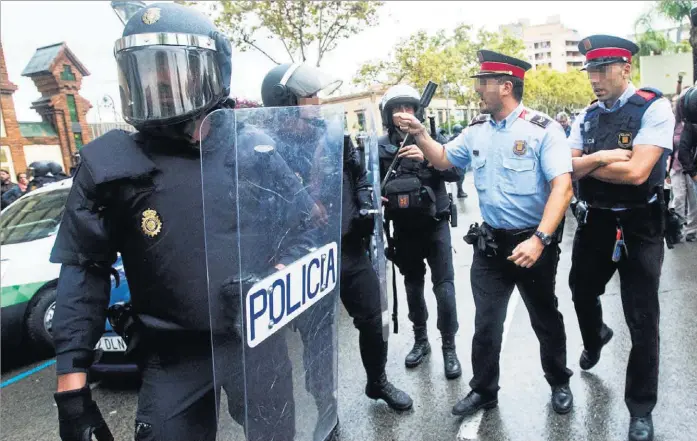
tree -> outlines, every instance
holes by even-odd
[[[377,22],[377,11],[384,3],[379,1],[337,1],[283,0],[239,1],[221,0],[216,2],[195,2],[200,6],[208,9],[217,26],[230,37],[232,44],[242,51],[253,49],[263,54],[276,64],[280,64],[281,56],[274,54],[260,40],[279,40],[292,62],[304,62],[313,57],[318,68],[324,56],[336,48],[339,42],[361,32],[365,27],[374,26]]]
[[[680,25],[687,19],[691,23],[691,18],[692,2],[689,0],[656,0],[649,12],[641,16],[637,22],[637,24],[645,26],[650,32],[652,19],[656,15],[660,15]],[[689,42],[692,49],[693,59],[693,65],[697,68],[697,27],[693,25],[690,31]],[[697,82],[697,69],[693,69],[693,82]],[[679,45],[677,49],[684,48],[684,45]]]
[[[459,104],[469,104],[473,99],[472,80],[470,76],[478,70],[477,50],[487,49],[522,58],[524,46],[522,41],[506,33],[502,34],[478,30],[475,36],[471,25],[460,24],[451,32],[441,30],[433,34],[419,31],[404,39],[395,45],[387,59],[370,61],[360,67],[353,80],[354,84],[366,87],[378,84],[388,86],[400,83],[408,84],[420,90],[431,80],[440,84],[438,94],[442,96],[445,86],[449,89],[451,97]]]
[[[523,100],[526,106],[543,112],[553,117],[559,112],[563,111],[570,113],[587,106],[595,97],[589,81],[585,73],[577,70],[573,70],[566,72],[560,72],[544,68],[540,70],[532,70],[526,73]]]

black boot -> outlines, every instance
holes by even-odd
[[[460,188],[459,187],[457,194],[457,198],[466,198],[468,196],[466,192]]]
[[[377,380],[369,381],[366,387],[365,392],[368,397],[375,400],[382,399],[392,409],[401,411],[410,409],[413,404],[411,397],[405,392],[397,388],[388,381],[385,373],[383,373]]]
[[[460,377],[462,372],[460,363],[457,356],[456,351],[454,336],[443,336],[443,348],[442,346],[444,361],[445,375],[447,379],[455,379]]]
[[[653,441],[654,437],[654,431],[651,414],[645,417],[631,417],[628,436],[628,441]]]
[[[431,349],[429,342],[428,342],[426,326],[414,326],[415,342],[413,348],[406,357],[405,362],[406,367],[411,368],[418,366],[429,353],[430,353]]]
[[[613,330],[603,323],[603,327],[601,331],[601,342],[600,347],[593,350],[583,349],[579,362],[581,369],[588,370],[595,366],[598,362],[600,358],[602,348],[612,339],[613,335]]]

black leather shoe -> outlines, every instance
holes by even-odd
[[[386,375],[383,374],[379,381],[370,383],[366,386],[365,392],[368,397],[375,400],[381,399],[386,402],[389,407],[395,410],[404,411],[412,408],[413,402],[410,396],[405,392],[397,388],[386,379]]]
[[[654,432],[651,414],[646,417],[632,417],[630,421],[628,437],[628,441],[653,441],[654,437]]]
[[[568,384],[564,385],[558,386],[552,386],[552,396],[551,401],[553,410],[558,414],[565,414],[569,413],[572,409],[573,405],[573,395],[570,389]]]
[[[486,397],[475,392],[471,391],[466,397],[458,402],[452,409],[452,414],[458,416],[468,416],[473,414],[482,409],[488,410],[498,406],[498,401],[496,397]]]
[[[466,192],[462,191],[458,191],[457,196],[457,198],[467,198],[468,196]]]
[[[447,379],[455,379],[460,377],[462,372],[460,363],[456,353],[456,349],[454,341],[454,337],[443,337],[443,346],[442,348],[444,360],[445,375]]]
[[[603,346],[607,344],[613,337],[613,333],[612,329],[603,324],[603,328],[601,331],[601,343],[600,347],[596,350],[591,351],[584,349],[581,355],[579,363],[580,367],[584,370],[588,370],[595,366],[598,362],[600,358],[601,353]]]

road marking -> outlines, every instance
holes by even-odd
[[[456,441],[476,441],[478,438],[478,432],[485,412],[482,410],[471,416],[464,419],[461,424],[457,434]],[[515,311],[520,300],[520,296],[516,289],[509,302],[507,310],[506,319],[504,323],[502,339],[501,352],[503,353]]]
[[[1,383],[0,384],[0,389],[22,380],[23,379],[32,375],[56,363],[56,359],[54,359],[37,366],[34,368],[20,374]]]

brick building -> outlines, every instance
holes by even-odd
[[[38,48],[21,75],[32,79],[41,97],[32,103],[32,108],[41,116],[42,122],[17,122],[13,94],[18,87],[10,81],[7,71],[2,42],[0,45],[0,168],[8,169],[14,181],[17,172],[24,171],[31,162],[41,160],[51,160],[59,163],[67,173],[73,163],[73,154],[91,139],[91,131],[86,119],[87,111],[92,107],[88,100],[81,97],[79,93],[83,77],[89,75],[88,71],[64,43]]]

